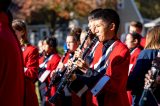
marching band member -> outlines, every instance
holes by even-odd
[[[127,46],[129,48],[131,57],[130,58],[129,73],[130,75],[130,71],[131,73],[136,63],[136,61],[140,52],[141,52],[141,48],[139,47],[140,43],[141,35],[137,34],[139,33],[134,32],[133,33],[129,33],[126,37],[126,39],[125,43]],[[132,104],[132,98],[131,91],[127,91],[128,96],[130,104],[131,106]]]
[[[118,15],[114,10],[110,9],[103,9],[95,13],[94,22],[95,29],[95,33],[99,40],[99,43],[96,48],[95,51],[92,62],[89,67],[85,61],[80,58],[77,60],[76,64],[79,68],[86,75],[75,75],[76,79],[74,80],[79,80],[85,83],[94,96],[97,96],[98,104],[100,106],[119,106],[117,105],[125,106],[129,106],[129,104],[126,91],[126,86],[128,75],[129,62],[130,56],[128,48],[122,43],[118,40],[116,36],[119,26],[120,21]]]
[[[52,37],[50,37],[46,38],[43,42],[43,47],[45,55],[41,57],[40,56],[39,63],[39,81],[41,82],[40,87],[40,92],[42,99],[41,97],[42,101],[42,105],[44,106],[48,106],[52,105],[48,103],[48,98],[55,93],[56,88],[54,87],[51,88],[51,91],[49,95],[48,94],[46,98],[45,95],[44,95],[47,90],[48,86],[50,82],[50,73],[54,70],[55,70],[60,60],[60,56],[58,55],[56,47],[57,47],[57,42],[56,38]]]
[[[67,36],[66,40],[67,48],[68,48],[67,53],[66,53],[64,58],[63,61],[61,61],[58,65],[56,70],[65,71],[66,71],[66,70],[68,66],[68,60],[73,58],[74,52],[78,47],[80,42],[79,40],[80,40],[81,29],[79,28],[75,28],[73,29],[72,29],[70,33]],[[58,100],[57,102],[59,103],[58,106],[67,106],[65,105],[69,106],[73,106],[76,105],[76,106],[80,105],[81,100],[80,99],[79,97],[74,94],[70,91],[69,90],[67,87],[67,85],[64,89],[64,91],[62,95]],[[54,75],[54,73],[52,73],[51,77],[55,76]]]
[[[9,12],[8,8],[12,0],[0,0],[0,46],[1,50],[0,55],[0,106],[24,106],[24,78],[23,65],[23,61],[22,54],[18,39],[17,38],[13,32],[13,30],[11,26],[12,19],[10,18],[12,17],[11,14],[8,14]]]
[[[141,48],[139,47],[140,43],[141,35],[137,34],[139,33],[134,32],[133,33],[129,33],[126,37],[126,39],[125,43],[129,49],[130,51],[131,58],[130,59],[130,65],[129,70],[130,68],[129,73],[133,70],[134,66],[136,63],[136,61],[140,52],[141,52]]]
[[[38,49],[34,46],[30,44],[27,38],[27,33],[26,24],[23,20],[17,19],[12,21],[12,26],[19,41],[21,45],[21,47],[23,54],[24,66],[25,82],[25,97],[26,101],[25,102],[25,106],[38,106],[38,101],[37,96],[35,90],[35,83],[38,77],[38,58],[39,56]]]
[[[96,101],[92,98],[92,94],[90,92],[86,92],[86,91],[88,88],[88,87],[84,85],[84,84],[80,82],[77,82],[73,81],[75,82],[70,84],[70,88],[74,91],[79,98],[81,98],[81,105],[79,106],[94,106],[94,105]],[[92,40],[93,40],[95,35],[93,34],[92,33],[90,29],[88,32],[84,30],[81,33],[80,37],[80,41],[81,45],[84,43],[83,47],[81,48],[83,49],[77,48],[74,54],[75,58],[79,58],[82,57],[83,53],[83,51],[84,53],[86,49],[89,48],[89,44],[90,45]],[[96,45],[92,45],[88,53],[87,51],[87,54],[85,54],[84,58],[87,62],[88,60],[88,64],[90,61],[90,56],[89,58],[90,53],[89,52],[93,52],[95,51],[91,49]],[[69,60],[68,63],[68,65],[72,65],[72,61]],[[82,74],[84,73],[80,73],[76,71],[76,74]],[[77,86],[77,83],[79,83],[79,86]],[[95,43],[97,43],[96,41]]]

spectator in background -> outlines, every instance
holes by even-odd
[[[144,38],[141,34],[142,32],[143,26],[141,22],[137,21],[132,21],[130,24],[129,29],[129,33],[131,33],[135,32],[141,35],[141,36],[140,45],[141,49],[144,49],[146,40],[145,37]]]
[[[25,24],[24,20],[16,19],[17,20],[13,20],[12,25],[12,26],[19,41],[21,46],[21,49],[23,53],[24,66],[25,82],[25,97],[26,101],[25,102],[25,106],[38,106],[38,101],[37,96],[35,90],[35,82],[37,81],[38,75],[38,64],[39,66],[38,60],[39,56],[38,49],[34,46],[30,44],[27,38],[27,34],[26,23]]]
[[[9,6],[11,2],[11,0],[0,0],[0,50],[1,48],[0,55],[0,106],[24,106],[24,80],[23,65],[23,61],[22,54],[18,40],[14,34],[12,29],[11,24],[12,20],[9,19],[11,19],[11,14],[9,14],[10,16],[8,16],[9,10],[8,9]]]
[[[141,34],[143,27],[142,23],[138,21],[132,21],[131,23],[130,21],[129,32],[130,33],[131,33],[135,32],[139,34]]]

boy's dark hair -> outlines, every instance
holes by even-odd
[[[131,23],[130,21],[130,26],[133,26],[142,30],[143,26],[141,22],[137,21],[132,21]]]
[[[135,32],[129,34],[133,37],[134,41],[136,38],[138,40],[138,44],[140,44],[141,39],[141,35]]]
[[[94,20],[95,19],[100,19],[100,18],[105,21],[109,24],[114,23],[115,25],[115,35],[118,31],[119,26],[120,22],[120,19],[118,14],[115,10],[111,9],[102,9],[104,10],[97,11],[95,14]]]
[[[44,40],[46,40],[46,42],[50,47],[55,48],[57,47],[57,39],[54,37],[48,37]]]
[[[94,19],[96,13],[104,9],[100,8],[98,8],[93,10],[89,13],[88,18],[88,20],[90,20]]]

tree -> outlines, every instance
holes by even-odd
[[[136,0],[137,5],[143,17],[147,18],[152,19],[158,18],[160,15],[160,0]]]
[[[116,4],[116,0],[100,0],[102,1],[96,0],[72,0],[72,3],[71,0],[14,0],[11,6],[12,11],[14,18],[20,18],[26,20],[28,24],[48,24],[53,28],[56,22],[64,22],[68,21],[73,18],[80,19],[82,19],[87,16],[90,11],[96,8],[103,8],[107,7],[114,8],[115,10]]]

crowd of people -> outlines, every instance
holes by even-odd
[[[91,11],[88,16],[88,30],[82,29],[78,27],[71,29],[66,38],[66,42],[67,48],[63,56],[59,55],[57,49],[57,40],[55,37],[51,36],[39,41],[39,45],[36,47],[30,43],[27,37],[28,33],[27,32],[26,22],[21,19],[16,19],[12,20],[8,7],[12,0],[0,1],[0,45],[1,49],[0,56],[0,106],[39,106],[37,95],[35,89],[35,82],[38,82],[38,87],[39,89],[41,106],[159,106],[160,104],[160,50],[160,26],[157,25],[150,29],[148,31],[145,37],[141,35],[143,26],[140,22],[134,21],[130,23],[129,29],[129,33],[119,39],[117,35],[120,23],[120,18],[117,12],[112,9],[103,9],[101,8]],[[150,92],[149,97],[147,94],[145,91]]]

